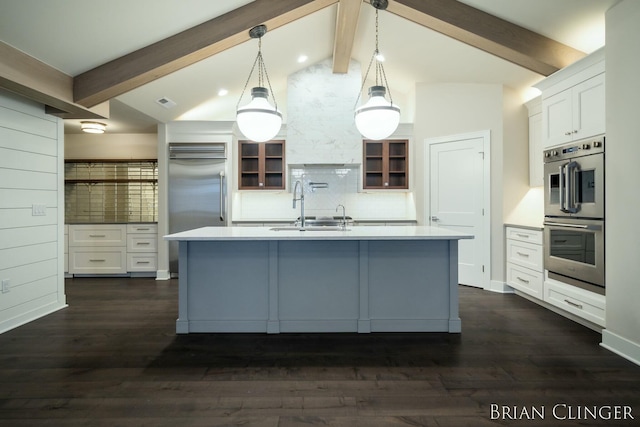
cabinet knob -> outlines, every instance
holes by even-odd
[[[570,131],[568,132],[563,133],[567,136],[571,135],[573,133]]]
[[[390,183],[386,182],[384,184],[385,187],[389,186],[389,184]]]
[[[259,185],[259,187],[263,187],[264,185],[264,183],[260,182]]]

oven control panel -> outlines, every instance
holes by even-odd
[[[571,143],[566,145],[549,149],[543,152],[544,162],[549,162],[567,159],[587,155],[603,153],[604,151],[604,145],[605,139],[604,135],[599,137],[593,138]]]

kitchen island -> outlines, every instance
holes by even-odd
[[[258,227],[205,227],[169,235],[164,239],[179,241],[179,316],[176,323],[176,332],[180,334],[198,332],[263,332],[270,333],[293,332],[461,332],[458,304],[458,239],[469,239],[473,236],[442,228],[417,226],[389,227],[366,227],[334,228],[310,228],[304,231],[291,227],[274,228]]]

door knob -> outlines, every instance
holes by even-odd
[[[431,221],[436,222],[440,221],[440,219],[436,216],[431,216]]]

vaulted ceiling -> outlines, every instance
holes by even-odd
[[[47,104],[52,112],[67,118],[102,117],[111,99],[110,132],[152,131],[155,123],[179,119],[234,120],[235,106],[258,48],[248,35],[248,29],[263,22],[270,29],[263,39],[263,52],[276,96],[286,97],[286,76],[315,62],[332,57],[335,73],[344,72],[351,58],[366,65],[373,50],[375,9],[361,0],[147,0],[98,2],[93,0],[0,0],[0,86]],[[500,83],[520,91],[604,44],[604,12],[617,0],[536,0],[389,0],[389,8],[380,14],[380,48],[387,58],[386,67],[391,86],[409,101],[416,82],[459,82]],[[154,102],[165,96],[178,104],[169,110]],[[68,132],[75,132],[78,123],[68,119]],[[301,53],[309,57],[305,64],[295,61]],[[228,96],[218,95],[219,89],[227,89]]]

